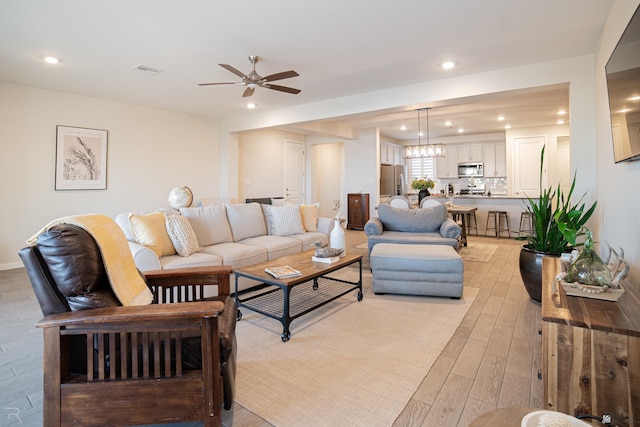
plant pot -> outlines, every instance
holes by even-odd
[[[525,287],[531,299],[540,303],[542,296],[542,261],[543,257],[560,257],[561,254],[553,254],[536,251],[527,247],[528,245],[522,245],[519,260],[519,265],[521,277]]]
[[[418,204],[426,197],[430,196],[430,193],[428,189],[422,189],[424,190],[419,190],[418,196],[419,196],[418,200]]]

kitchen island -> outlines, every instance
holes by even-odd
[[[519,236],[518,229],[519,231],[521,213],[526,211],[527,199],[522,197],[516,197],[501,195],[483,196],[485,195],[455,195],[453,196],[439,196],[445,198],[449,201],[453,201],[455,205],[464,207],[467,206],[473,206],[478,208],[476,212],[476,217],[479,235],[484,235],[486,227],[488,212],[494,210],[507,212],[511,237],[514,238]]]

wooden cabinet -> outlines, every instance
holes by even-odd
[[[461,144],[457,145],[457,158],[458,162],[483,162],[483,144],[479,143],[475,143],[473,144]]]
[[[640,291],[628,284],[622,284],[626,291],[617,302],[567,296],[562,288],[554,292],[551,285],[554,278],[561,268],[558,258],[544,258],[543,263],[542,321],[543,334],[542,351],[542,367],[544,398],[544,409],[558,411],[575,416],[579,414],[610,415],[614,426],[639,426],[640,421]]]
[[[363,230],[366,223],[369,219],[369,193],[356,193],[354,194],[348,194],[347,200],[348,206],[348,219],[347,228],[350,229]]]
[[[487,142],[489,143],[482,143],[484,168],[484,174],[485,178],[500,177],[506,177],[506,142]]]

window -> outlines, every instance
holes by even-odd
[[[414,158],[406,160],[409,173],[408,174],[408,185],[410,185],[413,180],[417,178],[431,178],[435,183],[436,177],[436,163],[435,158],[429,157],[431,158]]]

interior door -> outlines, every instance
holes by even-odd
[[[295,204],[301,204],[305,199],[304,191],[305,169],[305,160],[304,143],[293,141],[285,141],[284,184],[284,189],[285,199],[289,202]]]
[[[535,198],[540,196],[540,157],[541,151],[546,141],[546,136],[538,136],[536,137],[524,137],[514,138],[514,194],[518,197],[528,197]],[[542,184],[544,188],[547,184],[547,163],[545,163],[542,179]],[[545,151],[545,159],[548,154]]]

